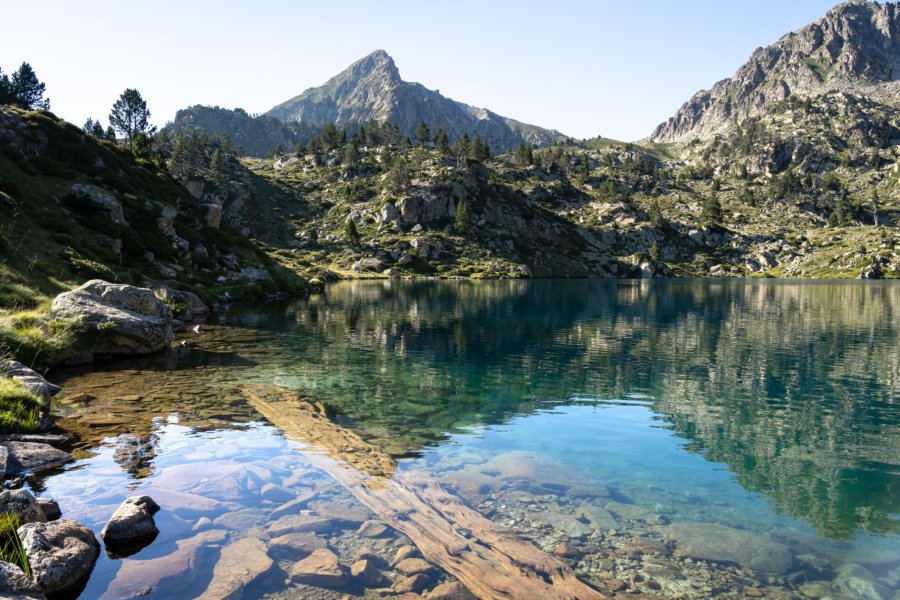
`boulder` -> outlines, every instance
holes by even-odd
[[[342,588],[349,584],[349,580],[341,564],[337,555],[327,548],[322,548],[314,551],[306,558],[294,564],[290,572],[291,578],[296,582],[318,587],[333,588]]]
[[[59,519],[62,515],[61,510],[58,504],[55,500],[47,498],[36,498],[35,500],[37,504],[43,512],[47,521],[54,521]]]
[[[20,524],[36,522],[46,522],[47,518],[40,505],[31,493],[24,489],[18,489],[16,490],[5,490],[0,493],[0,514],[12,514],[17,516]]]
[[[52,303],[51,316],[55,319],[73,319],[86,328],[91,341],[90,352],[94,355],[123,356],[155,353],[168,347],[173,338],[171,311],[151,290],[122,284],[113,284],[100,280],[91,280],[75,290],[61,294]]]
[[[24,599],[44,599],[45,597],[40,587],[33,580],[26,576],[22,570],[17,566],[0,560],[0,598],[12,600]]]
[[[155,537],[158,533],[153,516],[160,508],[149,496],[134,496],[125,500],[117,509],[99,534],[107,546],[130,545]]]
[[[33,472],[51,468],[64,464],[72,460],[72,456],[68,453],[43,443],[6,441],[8,442],[0,442],[0,447],[6,448],[7,454],[5,474],[9,476]]]
[[[793,563],[792,555],[786,547],[754,533],[717,524],[684,522],[671,525],[667,528],[665,536],[667,542],[675,542],[676,548],[674,555],[680,558],[690,558],[696,560],[733,563],[764,573],[777,575],[785,573],[790,569]]]
[[[45,593],[51,594],[71,588],[82,582],[90,573],[99,554],[99,544],[92,531],[77,522],[67,519],[62,519],[47,523],[28,523],[17,529],[32,572],[32,577]]]
[[[88,199],[95,205],[107,212],[110,220],[115,224],[127,226],[128,224],[125,218],[122,203],[114,197],[111,193],[96,186],[88,184],[73,184],[68,187],[72,193],[80,197]]]
[[[381,272],[384,268],[384,261],[379,258],[364,258],[354,262],[351,266],[351,270],[355,272]]]

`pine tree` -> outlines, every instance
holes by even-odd
[[[109,117],[110,125],[115,131],[124,135],[129,147],[135,150],[134,145],[135,138],[139,135],[150,138],[155,132],[156,128],[150,125],[149,121],[150,113],[146,103],[137,90],[129,88],[125,90],[114,104]]]
[[[355,223],[352,219],[348,219],[345,224],[345,236],[354,246],[358,246],[360,242],[360,237],[356,227]]]
[[[423,145],[431,140],[431,137],[429,129],[423,120],[416,126],[414,134],[416,139],[418,140],[419,144]]]
[[[11,104],[14,102],[14,96],[12,92],[12,84],[8,76],[2,72],[0,68],[0,105]]]
[[[456,207],[454,218],[454,229],[460,233],[464,233],[469,227],[471,220],[471,213],[468,202],[465,200],[460,200]]]
[[[439,128],[435,135],[435,143],[439,151],[443,154],[448,154],[450,150],[449,138],[447,134],[443,129]]]
[[[462,161],[469,157],[471,149],[471,145],[467,131],[463,133],[456,141],[453,146],[452,150],[456,157],[457,161],[457,167],[459,167]]]
[[[210,161],[210,175],[213,182],[220,186],[227,184],[228,172],[224,155],[221,150],[217,147],[213,151]]]
[[[720,203],[716,194],[711,194],[704,200],[702,212],[702,218],[704,225],[710,228],[715,228],[721,226],[722,214],[722,208]]]
[[[655,227],[661,227],[664,223],[664,219],[662,213],[661,207],[658,198],[654,198],[651,204],[650,209],[650,220],[651,224]]]
[[[45,84],[39,81],[31,66],[24,61],[17,71],[13,73],[7,84],[8,88],[7,94],[11,94],[13,104],[25,109],[50,109],[50,100],[42,97],[46,88]]]

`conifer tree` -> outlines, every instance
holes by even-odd
[[[10,103],[25,109],[50,109],[50,100],[43,97],[46,87],[44,83],[40,82],[30,64],[24,61],[17,71],[8,79],[0,77],[0,88],[6,88],[5,92],[0,89],[0,96],[6,96],[6,103]]]
[[[448,154],[450,150],[449,138],[447,134],[443,129],[439,128],[435,135],[435,143],[439,151],[443,154]]]
[[[414,134],[416,139],[418,140],[419,144],[423,145],[428,142],[431,141],[431,137],[429,129],[423,120],[416,126]]]
[[[150,113],[144,100],[138,90],[129,88],[125,90],[114,104],[109,117],[110,125],[115,131],[123,134],[129,147],[135,150],[134,143],[138,135],[148,138],[155,133],[156,128],[150,125],[149,121]]]

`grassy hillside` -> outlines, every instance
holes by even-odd
[[[210,303],[226,292],[233,298],[256,296],[271,292],[301,290],[304,282],[296,275],[277,266],[257,245],[228,225],[216,223],[215,210],[195,198],[158,163],[136,157],[118,145],[85,135],[81,130],[45,111],[29,112],[3,106],[0,110],[0,342],[7,351],[31,360],[41,351],[52,352],[55,344],[70,343],[64,326],[44,319],[50,300],[57,294],[93,278],[145,286],[163,285],[194,292]]]

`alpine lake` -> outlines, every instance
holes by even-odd
[[[900,282],[735,280],[407,281],[341,281],[306,299],[263,305],[236,305],[214,314],[197,332],[182,333],[167,354],[56,372],[49,378],[64,388],[53,407],[59,432],[70,437],[74,463],[27,479],[33,493],[58,500],[64,515],[98,530],[129,495],[148,494],[163,508],[155,517],[161,534],[130,557],[102,554],[80,598],[297,598],[468,597],[454,575],[422,558],[417,542],[385,521],[321,465],[324,456],[335,465],[353,448],[320,446],[265,417],[247,396],[248,385],[287,391],[318,406],[331,426],[391,457],[396,470],[382,475],[423,477],[483,516],[571,568],[587,584],[614,598],[899,599],[900,595]],[[340,562],[318,578],[307,557],[326,547]],[[363,559],[366,573],[350,566]]]

